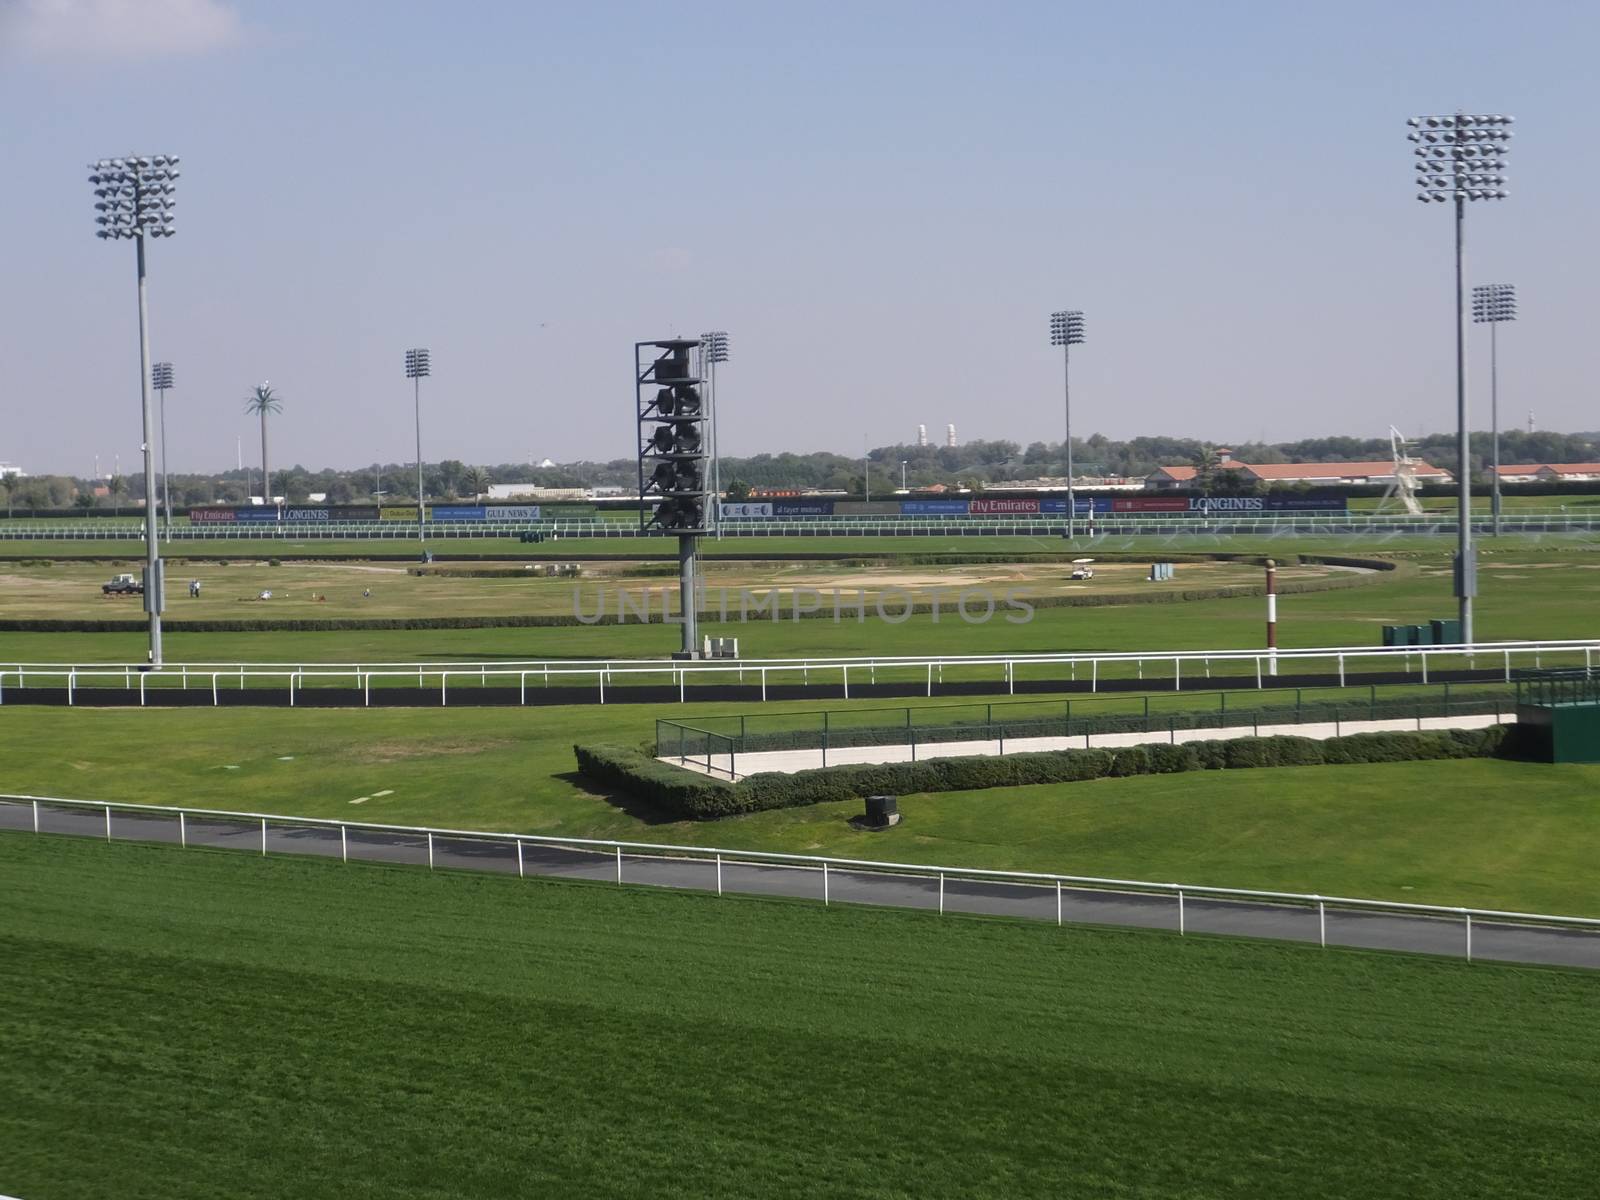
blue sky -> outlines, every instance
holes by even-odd
[[[1219,441],[1448,428],[1454,416],[1449,214],[1413,200],[1405,116],[1460,108],[1516,115],[1508,200],[1469,210],[1469,282],[1516,282],[1522,319],[1502,337],[1503,423],[1598,428],[1591,290],[1600,258],[1589,212],[1598,166],[1580,139],[1598,106],[1591,52],[1600,24],[1592,4],[937,4],[468,4],[189,0],[0,0],[0,92],[13,184],[0,192],[8,243],[0,300],[9,385],[0,456],[32,470],[89,471],[93,457],[138,452],[133,250],[94,239],[86,162],[105,154],[181,154],[180,235],[151,247],[152,350],[177,365],[169,415],[173,469],[217,469],[254,444],[241,399],[262,378],[285,395],[273,459],[321,467],[412,456],[404,348],[428,345],[436,374],[425,388],[424,455],[484,462],[630,454],[632,341],[725,327],[734,358],[722,376],[725,450],[857,450],[956,423],[962,438],[1060,439],[1060,363],[1046,332],[1053,308],[1084,308],[1089,342],[1074,358],[1074,432],[1185,434]],[[1488,426],[1484,338],[1475,337],[1475,425]]]

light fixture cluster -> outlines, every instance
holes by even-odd
[[[1423,202],[1444,202],[1457,199],[1476,200],[1504,199],[1505,169],[1513,118],[1507,115],[1458,114],[1441,116],[1408,117],[1408,139],[1415,143],[1417,199]]]
[[[715,364],[729,362],[729,337],[725,331],[711,331],[701,334],[701,352],[703,360],[706,364]]]
[[[430,351],[424,348],[406,350],[405,357],[405,377],[413,379],[430,377]]]
[[[1510,284],[1486,284],[1473,287],[1473,318],[1476,323],[1498,323],[1516,319],[1516,303],[1515,286]]]
[[[167,390],[174,387],[174,372],[173,365],[169,362],[161,362],[153,365],[151,370],[152,374],[152,387],[157,390]]]
[[[1079,310],[1058,311],[1051,315],[1051,346],[1068,346],[1084,343],[1085,326],[1084,313]]]
[[[153,237],[170,237],[176,232],[173,226],[178,156],[156,155],[101,159],[90,166],[89,182],[95,186],[98,236],[103,239],[134,238],[147,234]]]

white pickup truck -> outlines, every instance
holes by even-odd
[[[142,595],[144,591],[143,583],[139,578],[131,574],[124,573],[116,575],[108,582],[102,585],[102,594],[107,595]]]

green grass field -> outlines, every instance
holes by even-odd
[[[902,798],[903,824],[885,833],[864,833],[848,825],[859,804],[829,804],[703,823],[668,821],[626,800],[592,792],[574,774],[573,741],[640,741],[653,735],[654,706],[606,706],[524,711],[92,710],[7,709],[0,713],[0,778],[11,792],[576,837],[590,837],[1173,881],[1600,916],[1600,890],[1590,866],[1600,855],[1600,767],[1475,761],[1210,772]]]
[[[250,561],[227,565],[191,562],[168,583],[168,617],[175,620],[291,619],[559,615],[618,610],[617,590],[626,590],[635,605],[655,613],[677,605],[677,575],[664,564],[590,563],[578,578],[535,576],[525,564],[505,564],[507,574],[490,577],[443,569],[420,575],[403,565],[348,562],[263,564]],[[792,612],[796,588],[827,595],[842,591],[852,604],[859,590],[873,600],[890,592],[884,603],[897,612],[908,592],[918,604],[932,601],[931,588],[984,587],[1000,594],[1013,587],[1034,596],[1125,595],[1149,591],[1146,563],[1100,563],[1094,580],[1073,582],[1069,563],[1024,562],[939,566],[864,566],[839,563],[712,561],[701,574],[713,607],[724,590],[731,593],[730,607],[737,613],[741,589],[762,600],[770,589],[779,591],[785,609]],[[140,597],[103,595],[102,584],[118,570],[137,574],[142,563],[91,564],[65,561],[48,566],[0,564],[0,617],[141,621]],[[1261,585],[1261,567],[1242,562],[1184,563],[1184,587]],[[1291,565],[1279,572],[1284,584],[1322,581],[1345,574],[1328,567]],[[190,579],[202,584],[199,598],[187,594]]]
[[[739,637],[744,657],[850,655],[983,654],[1038,651],[1107,651],[1258,647],[1263,643],[1263,602],[1258,596],[1155,605],[1038,609],[1027,624],[1008,623],[1003,603],[985,625],[916,615],[900,624],[843,620],[708,622],[704,633]],[[622,626],[313,632],[170,633],[166,644],[172,661],[451,661],[585,657],[665,656],[677,647],[676,626]],[[1600,554],[1547,550],[1504,550],[1485,558],[1480,568],[1477,635],[1484,640],[1594,637],[1600,629]],[[1430,555],[1361,587],[1280,598],[1280,644],[1286,647],[1379,645],[1381,624],[1415,622],[1454,614],[1448,559]],[[142,633],[24,633],[0,632],[0,661],[141,661],[145,642]],[[1192,581],[1187,565],[1179,565],[1174,583],[1145,586],[1182,588]],[[183,615],[185,599],[173,600],[172,616]],[[269,605],[234,605],[252,614]],[[131,601],[117,612],[133,614]]]
[[[1595,976],[1363,953],[768,902],[0,835],[7,901],[0,913],[0,1146],[0,1189],[37,1200],[116,1195],[185,1197],[859,1196],[1438,1197],[1583,1197],[1593,1194],[1593,1096],[1600,1087]]]

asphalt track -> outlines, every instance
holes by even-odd
[[[626,884],[1065,923],[1256,938],[1454,957],[1467,956],[1468,921],[1455,915],[1376,911],[1327,904],[1321,914],[1315,904],[1183,896],[1104,887],[1064,886],[863,868],[756,862],[727,857],[625,853],[488,836],[432,835],[431,853],[427,834],[299,824],[288,818],[260,822],[189,814],[181,832],[177,815],[113,810],[109,823],[112,840],[188,845],[257,853],[307,855],[428,868],[449,869],[614,883]],[[1470,922],[1472,959],[1600,969],[1600,930],[1475,917]],[[107,839],[105,809],[38,805],[39,833]],[[32,832],[35,813],[30,802],[0,799],[0,831]]]

